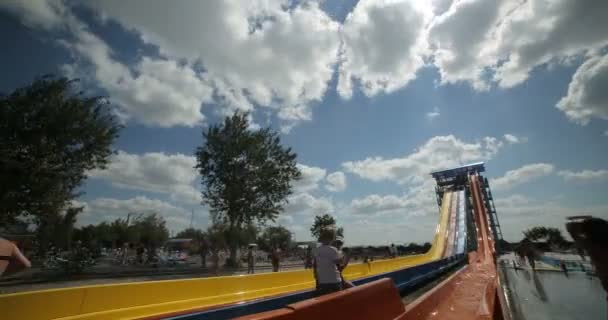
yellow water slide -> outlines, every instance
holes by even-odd
[[[187,310],[208,308],[250,300],[280,295],[313,288],[314,282],[311,270],[300,270],[275,273],[158,281],[137,282],[34,291],[21,293],[0,295],[0,317],[5,320],[70,319],[135,319]],[[425,254],[392,259],[379,260],[369,263],[350,264],[344,272],[345,277],[351,280],[383,273],[425,263],[442,258],[446,247],[446,240],[452,231],[448,229],[452,193],[446,192],[443,197],[439,220],[431,249]]]

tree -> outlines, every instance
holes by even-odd
[[[423,249],[422,253],[428,252],[431,249],[432,245],[432,244],[428,242],[425,242],[422,246],[422,251]]]
[[[76,91],[73,85],[74,81],[62,78],[45,77],[35,81],[31,85],[15,90],[11,95],[0,95],[0,182],[0,226],[8,224],[18,217],[35,217],[34,222],[40,225],[50,225],[45,219],[53,220],[65,207],[68,202],[77,196],[76,191],[86,177],[86,171],[105,167],[113,151],[110,146],[118,136],[120,126],[105,100],[99,97],[87,97]]]
[[[280,248],[283,250],[287,250],[291,245],[292,239],[292,235],[290,231],[286,228],[282,226],[268,226],[259,238],[257,242],[260,248],[265,251],[270,252],[274,248]]]
[[[47,245],[52,244],[56,247],[62,249],[67,250],[71,250],[72,237],[77,215],[83,210],[83,207],[68,207],[63,213],[55,212],[50,212],[44,215],[44,219],[38,219],[36,229],[36,237],[39,243],[38,250],[40,254],[44,254],[47,250]]]
[[[175,238],[181,238],[199,240],[203,237],[203,231],[199,229],[192,228],[188,228],[181,231],[176,234]]]
[[[292,191],[292,180],[299,179],[301,174],[296,166],[296,155],[291,149],[282,146],[278,134],[267,127],[251,131],[247,113],[236,112],[230,117],[226,117],[222,124],[210,126],[203,136],[205,143],[196,149],[197,167],[201,176],[203,202],[211,207],[211,214],[214,224],[223,224],[227,229],[227,243],[230,250],[230,263],[237,263],[236,254],[239,240],[232,237],[241,232],[243,228],[255,223],[263,224],[269,220],[274,221],[278,216]]]
[[[321,230],[328,228],[336,228],[336,235],[343,237],[343,228],[341,227],[337,228],[336,221],[334,217],[328,214],[325,214],[321,216],[315,216],[315,219],[313,225],[310,230],[312,235],[314,239],[318,239],[321,233]]]
[[[563,236],[561,232],[558,228],[544,227],[534,227],[524,231],[524,237],[532,241],[545,240],[549,246],[554,246],[562,248],[568,246],[568,242]]]
[[[134,222],[133,226],[140,238],[139,239],[140,243],[145,246],[148,252],[148,262],[151,262],[156,255],[156,249],[165,243],[169,236],[169,232],[166,226],[166,222],[162,216],[154,212],[143,217],[137,217]]]

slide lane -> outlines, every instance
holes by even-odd
[[[167,314],[191,310],[200,310],[282,295],[314,288],[314,282],[311,269],[275,273],[172,280],[138,282],[77,287],[34,291],[12,294],[0,295],[0,308],[4,320],[23,319],[33,320],[40,319],[61,319],[65,320],[88,319],[139,319],[161,314]],[[453,192],[446,192],[443,197],[438,226],[430,250],[424,254],[392,259],[377,260],[366,264],[351,264],[343,271],[346,279],[355,280],[426,263],[442,258],[446,250],[447,238],[453,233],[448,229]]]
[[[439,284],[428,294],[418,299],[406,307],[405,319],[440,319],[449,320],[472,319],[487,320],[494,319],[495,304],[500,303],[497,299],[497,285],[496,268],[493,256],[493,240],[490,235],[487,213],[483,204],[481,188],[477,175],[470,175],[469,179],[471,192],[473,200],[473,208],[478,238],[478,251],[469,253],[469,264],[451,277]]]
[[[457,238],[456,251],[458,254],[465,253],[466,247],[467,232],[466,225],[466,220],[465,191],[458,191],[458,222],[457,233],[458,237]]]

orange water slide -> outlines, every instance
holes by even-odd
[[[469,180],[475,221],[477,232],[478,248],[476,252],[469,253],[469,265],[460,270],[406,307],[406,313],[399,319],[444,319],[448,320],[467,319],[503,319],[500,306],[497,298],[497,280],[496,267],[493,255],[494,251],[493,240],[490,235],[487,213],[484,204],[478,175],[470,175]]]

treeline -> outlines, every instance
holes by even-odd
[[[0,95],[0,182],[0,232],[6,234],[25,228],[34,230],[38,254],[44,254],[52,242],[65,247],[69,247],[74,224],[83,209],[72,202],[80,195],[79,189],[86,179],[86,172],[95,169],[104,169],[115,150],[111,146],[118,136],[121,126],[104,98],[84,95],[75,84],[74,80],[46,76],[7,95]]]

